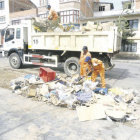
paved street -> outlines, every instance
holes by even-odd
[[[116,140],[139,140],[140,135],[140,131],[135,128],[132,128],[122,124],[112,122],[105,120],[90,121],[84,122],[79,122],[77,115],[75,110],[69,110],[65,108],[62,108],[47,104],[43,102],[39,102],[33,101],[29,98],[22,97],[22,96],[11,93],[11,91],[1,88],[0,89],[0,140]],[[140,90],[140,67],[139,63],[129,63],[113,61],[116,65],[115,68],[110,71],[106,72],[106,82],[108,87],[114,87],[131,88],[135,89]],[[20,73],[20,72],[31,73],[38,73],[38,67],[27,67],[27,66],[22,69],[13,71],[10,67],[7,59],[0,58],[0,71],[7,71],[13,73],[16,71]],[[63,72],[62,68],[60,68],[60,72]],[[59,68],[55,70],[59,71]]]

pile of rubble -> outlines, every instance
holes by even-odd
[[[66,107],[70,109],[76,109],[80,121],[99,119],[107,119],[109,120],[123,122],[138,119],[136,111],[136,104],[140,104],[140,99],[138,96],[138,91],[132,90],[125,90],[120,88],[116,88],[104,89],[98,87],[98,82],[93,82],[89,80],[79,79],[77,75],[72,78],[70,77],[57,75],[54,81],[52,81],[45,83],[40,77],[35,75],[30,74],[23,77],[21,77],[11,81],[11,87],[14,93],[20,94],[27,97],[33,98],[34,100],[43,101],[47,103],[51,103],[57,106]]]
[[[70,24],[68,25],[64,25],[60,23],[60,19],[58,18],[59,19],[55,21],[47,20],[49,19],[44,19],[37,17],[36,17],[32,19],[32,23],[34,27],[35,30],[39,32],[71,32],[80,31],[84,32],[85,30],[85,32],[92,31],[90,32],[99,31],[108,31],[110,30],[115,26],[114,23],[111,22],[103,23],[96,24],[93,22],[88,21],[86,25],[87,26],[82,26],[80,27],[82,28],[77,30],[74,25]]]
[[[114,26],[115,28],[115,26],[113,22],[101,23],[96,24],[93,22],[88,21],[86,25],[87,26],[82,26],[81,29],[81,31],[110,31]]]
[[[58,19],[54,21],[46,19],[38,18],[40,17],[36,17],[32,19],[32,23],[34,27],[35,30],[39,32],[63,32],[74,31],[74,27],[73,25],[67,25],[63,26],[60,22],[60,21],[59,17]],[[72,28],[73,30],[71,30]]]

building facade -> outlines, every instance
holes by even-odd
[[[121,50],[118,56],[125,57],[140,57],[140,0],[122,0],[122,9],[119,9],[119,6],[117,11],[116,9],[114,10],[113,8],[114,6],[109,6],[109,3],[96,3],[93,5],[98,5],[95,9],[94,13],[93,18],[86,18],[82,20],[81,19],[81,24],[85,24],[88,21],[92,21],[98,23],[103,23],[112,22],[115,24],[119,17],[125,17],[130,28],[134,30],[135,35],[133,37],[127,38],[133,42],[129,43],[123,44],[122,43]],[[103,10],[101,10],[100,6],[104,6]],[[124,7],[128,9],[126,10],[124,10]],[[112,5],[114,3],[110,4]],[[124,6],[128,5],[127,6],[127,7]]]
[[[16,25],[14,24],[20,24],[22,20],[23,20],[27,18],[31,18],[37,16],[38,12],[38,10],[34,3],[33,3],[29,0],[16,0],[12,1],[14,0],[9,0],[9,14],[10,24]]]
[[[61,23],[65,24],[69,24],[71,23],[76,25],[80,25],[80,20],[83,19],[87,18],[88,17],[93,17],[94,12],[93,10],[94,4],[93,0],[59,0],[60,12],[61,19]],[[95,1],[98,2],[98,0]]]
[[[80,0],[72,0],[74,1],[70,0],[59,0],[60,10],[61,23],[65,24],[69,24],[71,23],[75,24],[79,24],[80,20],[79,22],[80,7]]]

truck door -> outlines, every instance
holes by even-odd
[[[18,49],[23,49],[23,43],[24,45],[23,38],[22,33],[23,35],[22,31],[23,32],[22,28],[16,28],[15,42],[15,46],[16,45]]]
[[[8,28],[5,33],[5,37],[4,46],[4,50],[9,50],[10,48],[14,48],[15,44],[15,29],[13,28]]]
[[[10,50],[11,48],[15,48],[19,49],[23,48],[23,39],[21,37],[21,28],[9,28],[6,30],[5,37],[4,46],[4,50]]]

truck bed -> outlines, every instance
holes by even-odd
[[[88,47],[90,52],[112,53],[116,52],[120,50],[121,39],[121,35],[118,33],[117,28],[114,28],[110,31],[103,31],[85,32],[55,32],[37,33],[31,33],[31,37],[29,45],[29,49],[48,50],[54,50],[71,51],[81,51],[83,46],[87,46]]]

